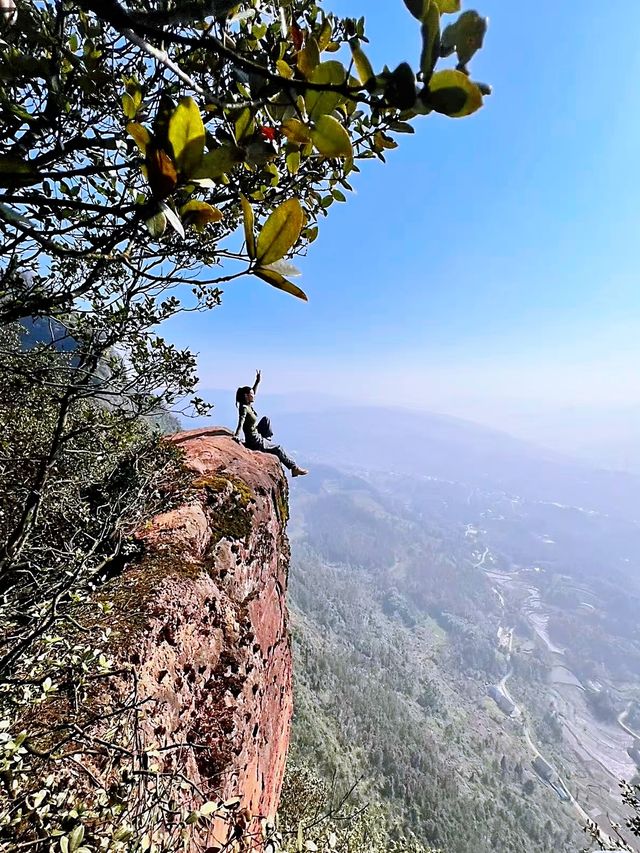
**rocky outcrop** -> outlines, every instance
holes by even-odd
[[[225,430],[211,429],[181,433],[170,440],[184,451],[186,464],[193,473],[193,492],[186,503],[151,520],[137,535],[146,548],[142,562],[127,568],[105,593],[115,608],[109,621],[114,629],[113,650],[117,663],[134,669],[136,695],[145,705],[138,727],[142,748],[159,760],[161,773],[179,773],[186,779],[182,796],[196,808],[205,800],[241,798],[237,811],[245,822],[273,816],[277,808],[287,752],[292,709],[291,654],[285,597],[289,554],[285,530],[288,508],[286,479],[276,458],[251,452],[234,442]],[[219,844],[226,829],[219,825],[213,831],[194,828],[193,849]],[[132,686],[128,678],[111,689],[121,693]]]

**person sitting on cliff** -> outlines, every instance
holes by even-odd
[[[236,394],[236,405],[239,411],[238,424],[234,436],[235,441],[240,441],[240,433],[244,431],[245,444],[249,449],[269,453],[277,456],[284,466],[290,470],[293,477],[305,475],[308,471],[298,466],[287,454],[281,446],[270,441],[273,435],[270,420],[265,416],[258,421],[258,417],[252,405],[261,379],[261,374],[258,369],[253,387],[245,386],[238,388]]]

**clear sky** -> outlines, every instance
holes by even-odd
[[[478,0],[474,7],[491,18],[484,49],[472,60],[472,77],[493,84],[494,93],[480,113],[460,121],[431,115],[417,122],[415,137],[400,136],[400,148],[389,153],[387,165],[368,162],[354,181],[356,192],[345,205],[333,204],[316,242],[299,264],[310,303],[304,304],[249,278],[229,286],[221,309],[201,317],[190,316],[172,328],[172,337],[200,352],[202,389],[231,387],[251,381],[254,368],[262,367],[266,390],[281,393],[307,391],[436,410],[467,417],[548,442],[547,433],[567,428],[566,414],[572,410],[624,411],[632,405],[637,423],[640,406],[640,289],[638,285],[640,112],[638,106],[640,83],[640,1],[554,0]],[[341,14],[367,17],[374,66],[409,59],[416,67],[420,49],[419,27],[400,0],[327,0],[325,6]]]

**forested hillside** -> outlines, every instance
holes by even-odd
[[[447,523],[421,520],[403,506],[402,492],[381,491],[364,479],[320,468],[295,496],[291,588],[294,623],[296,709],[294,727],[294,758],[317,767],[344,787],[361,777],[358,793],[363,800],[382,800],[421,840],[437,844],[451,853],[471,851],[542,851],[578,849],[586,843],[575,815],[538,780],[517,723],[507,718],[487,695],[487,687],[507,673],[507,658],[497,650],[498,602],[483,576],[465,557],[465,540]]]

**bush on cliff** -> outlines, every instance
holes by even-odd
[[[298,853],[302,850],[342,853],[439,853],[435,849],[425,847],[415,836],[403,834],[376,803],[365,805],[355,803],[353,796],[356,785],[341,795],[314,774],[308,767],[290,763],[284,780],[278,824],[278,829],[283,853]]]

